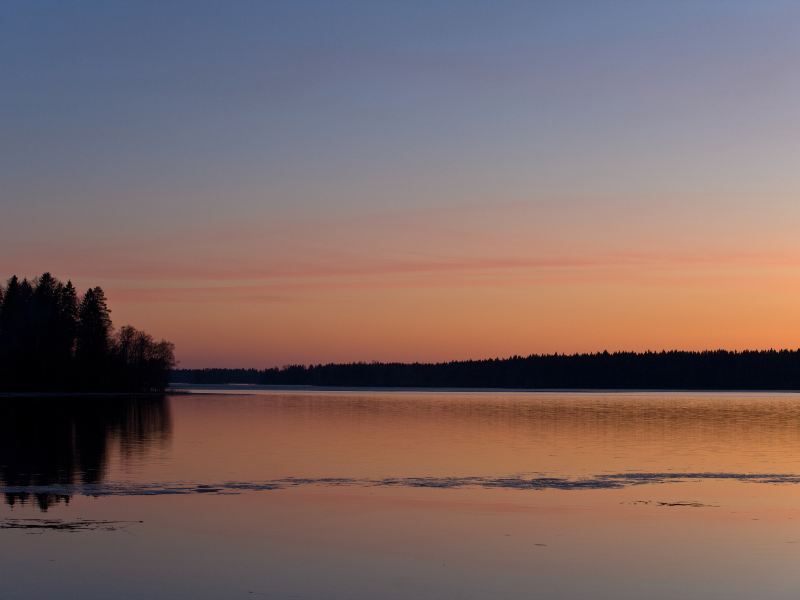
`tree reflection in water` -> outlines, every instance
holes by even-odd
[[[165,397],[116,397],[30,398],[0,399],[0,482],[7,487],[25,487],[100,483],[105,479],[109,461],[117,454],[124,460],[132,460],[169,441],[172,429],[169,402]],[[69,496],[47,492],[41,493],[14,492],[4,494],[9,505],[34,501],[43,512],[56,503],[69,502]]]

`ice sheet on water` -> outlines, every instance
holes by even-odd
[[[800,475],[775,473],[676,472],[630,472],[598,475],[578,478],[563,477],[483,476],[448,477],[395,477],[375,479],[363,478],[316,478],[294,477],[262,481],[242,482],[201,483],[197,482],[141,483],[112,482],[88,484],[60,485],[0,486],[0,493],[11,494],[29,494],[80,495],[96,497],[113,496],[188,495],[195,494],[237,494],[243,492],[271,491],[306,486],[395,487],[451,489],[468,487],[494,489],[542,490],[553,489],[562,490],[617,489],[634,485],[659,484],[684,481],[725,480],[767,484],[800,484]]]

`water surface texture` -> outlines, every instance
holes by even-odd
[[[156,398],[0,398],[0,535],[2,598],[519,598],[797,598],[800,581],[800,396],[792,394],[250,391],[202,390],[202,394]]]

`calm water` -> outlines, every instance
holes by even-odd
[[[0,399],[0,582],[0,598],[455,598],[630,599],[651,598],[746,599],[797,598],[800,585],[800,397],[794,394],[291,392],[178,395],[161,400],[107,399]]]

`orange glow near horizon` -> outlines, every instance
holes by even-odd
[[[295,281],[284,286],[226,285],[204,289],[109,290],[117,319],[138,323],[175,341],[184,366],[268,366],[292,363],[365,360],[431,361],[538,353],[631,350],[798,347],[800,338],[800,284],[794,283],[796,268],[775,268],[751,272],[733,269],[704,269],[653,274],[646,268],[629,270],[571,269],[540,273],[526,270],[484,274],[435,274],[358,280]]]
[[[705,225],[682,225],[680,215],[655,219],[628,215],[628,234],[617,236],[613,222],[595,210],[567,226],[558,215],[543,220],[535,206],[478,207],[463,211],[394,214],[390,217],[285,221],[263,231],[245,223],[147,233],[150,243],[144,247],[128,236],[97,241],[91,252],[78,252],[80,242],[67,240],[57,247],[20,246],[27,277],[48,269],[61,278],[72,277],[80,289],[96,284],[106,288],[116,325],[132,324],[176,343],[178,357],[184,367],[227,366],[263,367],[297,363],[356,361],[436,361],[559,352],[563,353],[623,350],[793,348],[800,346],[800,256],[792,247],[791,218],[772,227],[770,236],[746,238],[747,225],[733,217],[705,238],[698,233]],[[6,259],[1,265],[11,271],[13,261]]]

